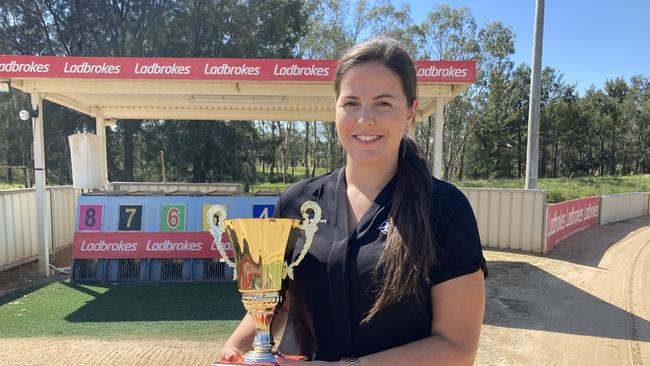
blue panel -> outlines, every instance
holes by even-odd
[[[192,268],[192,280],[196,280],[199,281],[205,279],[203,278],[204,264],[204,259],[193,259]]]
[[[254,204],[253,206],[252,213],[252,217],[255,218],[271,218],[273,217],[274,209],[275,205],[266,205]]]
[[[149,277],[151,281],[160,281],[161,275],[161,260],[159,259],[151,259],[150,262],[150,277]]]
[[[186,259],[183,261],[182,276],[182,280],[188,281],[192,279],[192,268],[193,260],[191,259]]]
[[[226,265],[224,271],[224,279],[232,281],[234,276],[234,269],[229,266]]]
[[[106,274],[107,260],[105,259],[99,259],[97,265],[96,281],[105,281],[106,279]]]
[[[262,205],[269,208],[275,205],[279,197],[275,196],[168,196],[80,196],[78,202],[76,212],[78,216],[78,204],[104,204],[102,232],[118,232],[119,205],[143,205],[142,231],[149,232],[161,232],[162,204],[184,204],[186,208],[186,232],[203,231],[203,204],[224,204],[228,206],[228,218],[243,218],[260,217],[254,213],[254,205]],[[75,228],[79,221],[75,219]]]
[[[151,259],[143,259],[140,263],[139,281],[149,281],[150,274],[149,272]]]
[[[111,259],[107,260],[108,264],[107,272],[107,276],[106,280],[109,281],[113,282],[118,280],[119,264],[119,259]]]

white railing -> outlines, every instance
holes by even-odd
[[[9,268],[34,260],[38,257],[38,241],[36,221],[35,189],[24,189],[0,190],[0,271]],[[77,198],[80,192],[69,186],[62,187],[48,187],[46,197],[46,210],[48,218],[52,220],[51,231],[49,232],[50,252],[71,244],[74,232],[74,222]]]
[[[130,192],[137,191],[162,191],[166,193],[176,191],[192,191],[206,193],[216,191],[237,193],[241,193],[245,190],[243,184],[239,183],[170,183],[148,182],[113,182],[111,184],[114,190],[122,190]]]
[[[482,244],[485,247],[541,253],[543,252],[543,244],[545,217],[545,204],[546,192],[541,190],[507,189],[487,188],[460,188],[467,197],[472,207],[477,220]]]
[[[602,196],[601,202],[600,225],[604,225],[609,223],[616,222],[644,215],[644,205],[647,211],[647,193],[624,193],[622,194],[618,194]]]

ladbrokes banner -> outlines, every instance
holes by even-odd
[[[600,199],[600,196],[591,197],[567,201],[560,203],[548,205],[546,223],[546,252],[552,249],[561,240],[577,232],[598,224]]]
[[[128,233],[120,232],[109,233],[105,232],[75,232],[73,246],[73,258],[78,259],[100,258],[105,259],[154,258],[221,258],[213,240],[213,236],[208,232],[181,232],[177,233],[147,232]],[[233,256],[232,249],[225,233],[222,240],[228,256]]]
[[[280,81],[284,80],[303,81],[331,81],[334,77],[336,61],[332,60],[268,59],[220,59],[198,58],[141,58],[83,57],[33,56],[6,56],[0,56],[0,77],[41,78],[119,79],[163,79],[186,80],[241,80]],[[473,83],[476,77],[476,65],[474,61],[416,61],[418,81],[434,83]]]

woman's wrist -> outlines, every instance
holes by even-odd
[[[239,347],[232,342],[232,343],[227,341],[222,347],[223,350],[227,349],[235,351],[240,354],[244,353],[246,351]]]

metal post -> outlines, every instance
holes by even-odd
[[[166,181],[165,171],[164,156],[164,151],[162,150],[160,150],[161,165],[162,177],[162,182],[165,183]]]
[[[29,174],[29,168],[26,166],[23,167],[24,171],[25,179],[26,183],[25,188],[31,188],[31,182]]]
[[[31,98],[32,110],[37,112],[37,115],[32,117],[34,144],[34,159],[35,181],[36,205],[36,219],[38,243],[39,263],[39,271],[43,276],[50,277],[49,260],[50,224],[46,209],[46,180],[44,150],[43,116],[42,99],[38,93],[32,93]]]
[[[96,114],[96,134],[101,140],[102,147],[101,152],[100,163],[104,178],[103,185],[102,189],[108,189],[107,159],[106,132],[106,126],[103,114],[100,112]]]
[[[542,50],[543,38],[544,12],[544,0],[536,0],[536,20],[534,30],[532,68],[532,74],[530,90],[529,107],[528,133],[525,189],[534,189],[537,187],[538,167],[539,133],[540,105],[541,79]]]
[[[433,176],[439,179],[442,179],[442,161],[443,139],[444,117],[444,106],[446,103],[446,99],[438,97],[436,100],[435,125],[434,146],[434,153]]]

